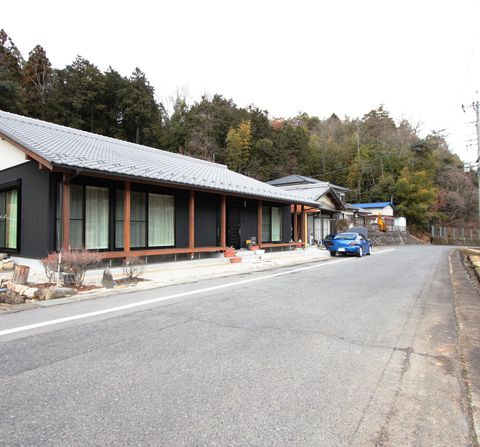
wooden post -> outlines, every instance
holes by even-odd
[[[192,249],[195,247],[195,194],[193,190],[190,190],[189,193],[189,249]],[[193,250],[190,254],[191,258],[193,258],[194,254]]]
[[[297,204],[295,204],[294,207],[294,225],[293,234],[294,242],[298,242],[298,217]]]
[[[262,241],[262,235],[263,215],[263,207],[262,200],[258,200],[257,203],[257,245],[261,247]]]
[[[63,177],[62,188],[62,218],[63,222],[62,231],[62,249],[68,251],[70,248],[70,184],[68,175],[64,173]]]
[[[305,209],[303,204],[301,207],[301,221],[300,225],[301,231],[300,229],[301,239],[304,244],[306,244],[306,240],[305,235],[306,237],[305,213]]]
[[[131,181],[125,181],[124,184],[124,236],[123,234],[124,240],[124,251],[127,256],[130,254],[131,244]]]
[[[221,199],[221,210],[220,215],[221,213],[220,220],[221,220],[220,225],[220,245],[222,248],[226,248],[226,198],[225,194],[222,194]]]

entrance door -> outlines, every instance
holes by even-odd
[[[227,246],[232,246],[237,249],[239,249],[241,244],[239,231],[240,225],[240,212],[239,208],[238,203],[231,201],[227,202]]]

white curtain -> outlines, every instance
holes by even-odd
[[[271,220],[272,242],[278,242],[282,240],[282,209],[278,207],[272,207],[271,216]]]
[[[148,240],[149,247],[171,246],[175,245],[175,233],[174,229],[175,217],[175,205],[173,196],[154,194],[149,194],[148,207],[149,205]]]
[[[265,205],[262,209],[262,242],[270,242],[271,240],[271,234],[270,213],[270,207],[265,207]]]
[[[90,186],[86,186],[86,194],[85,239],[86,237],[85,245],[87,249],[104,249],[108,248],[109,220],[109,192],[108,188],[103,188]]]
[[[146,247],[146,193],[136,192],[131,192],[131,221],[130,225],[131,229],[131,247],[133,248]]]
[[[120,190],[116,190],[116,200],[115,223],[115,248],[123,248],[124,246],[124,192]]]
[[[18,222],[17,217],[18,209],[17,202],[18,198],[18,194],[17,190],[12,190],[6,192],[6,248],[15,249],[17,248],[17,226]]]

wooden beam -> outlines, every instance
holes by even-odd
[[[120,251],[110,251],[98,252],[99,256],[103,259],[123,258],[127,256],[156,256],[161,255],[184,254],[212,252],[221,252],[225,251],[225,247],[213,247],[196,247],[192,249],[190,248],[178,248],[156,249],[148,249],[132,250],[127,254],[124,250]]]
[[[226,247],[226,195],[222,193],[221,197],[220,224],[220,246],[222,247]]]
[[[195,193],[192,189],[189,192],[189,248],[191,252],[193,258],[195,243]]]
[[[262,239],[263,211],[263,205],[262,200],[258,200],[257,203],[257,244],[260,245],[262,244]]]
[[[297,206],[295,203],[294,208],[294,217],[293,228],[294,226],[293,232],[293,236],[294,242],[298,242],[298,215]]]
[[[294,242],[290,242],[288,243],[264,243],[260,245],[260,248],[271,248],[280,247],[295,246],[298,244]]]
[[[27,148],[8,136],[1,132],[0,133],[0,138],[7,141],[19,149],[30,159],[34,160],[38,162],[50,171],[54,170],[52,164],[34,152]]]
[[[124,181],[124,217],[123,215],[124,222],[124,236],[123,234],[124,242],[124,251],[127,257],[130,255],[131,235],[131,185],[130,181]]]
[[[62,187],[62,246],[63,250],[68,251],[70,248],[70,190],[69,175],[64,174],[63,178]]]
[[[301,205],[301,213],[300,232],[302,242],[306,242],[306,237],[305,239],[306,234],[305,227],[305,212],[304,205]]]
[[[106,179],[109,180],[122,182],[126,180],[130,180],[133,183],[158,186],[158,187],[184,190],[192,190],[192,185],[183,185],[160,180],[142,178],[129,175],[124,175],[91,170],[91,169],[82,168],[81,173],[82,176]],[[226,191],[225,193],[230,197],[237,197],[245,199],[254,200],[258,199],[258,196]],[[195,186],[193,190],[200,192],[207,192],[215,194],[222,194],[222,190],[198,186]],[[62,167],[54,166],[54,172],[73,174],[77,173],[74,168]],[[292,203],[287,199],[272,199],[274,198],[268,200],[275,203],[290,204]]]

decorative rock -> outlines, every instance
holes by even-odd
[[[45,293],[44,298],[46,300],[56,299],[71,296],[76,294],[78,292],[74,289],[65,287],[52,287],[48,289],[47,289]]]
[[[14,267],[14,263],[12,259],[10,258],[6,259],[4,259],[0,262],[2,262],[2,270],[12,270]]]
[[[28,298],[31,299],[35,297],[35,294],[37,290],[38,289],[29,287],[24,291],[23,295]]]
[[[37,289],[35,292],[35,298],[39,300],[45,300],[46,293],[48,289],[42,288],[44,289]]]
[[[108,267],[107,267],[104,271],[102,279],[102,285],[107,288],[113,288],[114,286],[114,282],[113,277]]]

